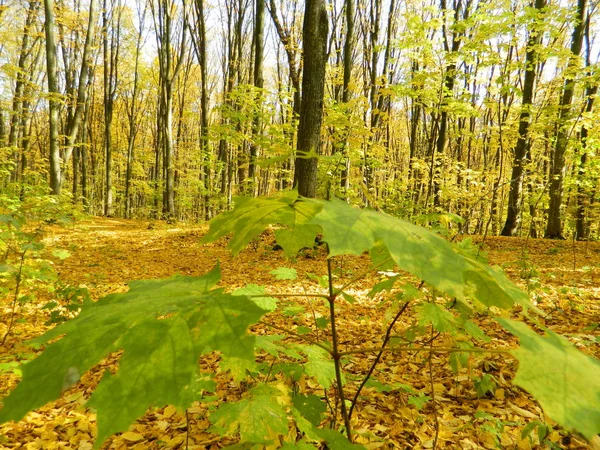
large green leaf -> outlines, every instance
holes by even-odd
[[[577,430],[589,439],[600,432],[600,361],[584,354],[578,350],[564,338],[549,330],[545,336],[541,336],[523,323],[507,319],[498,319],[501,325],[520,339],[521,347],[511,352],[519,359],[519,367],[514,382],[532,394],[550,417],[564,427]]]
[[[497,271],[463,254],[454,246],[442,238],[424,228],[373,210],[353,208],[344,202],[335,199],[327,202],[316,200],[311,201],[323,205],[311,222],[321,226],[323,233],[323,240],[329,244],[330,256],[349,254],[359,255],[376,247],[385,246],[398,267],[417,276],[437,289],[462,301],[473,297],[484,305],[509,308],[516,302],[529,305],[528,296],[513,285],[508,279]]]
[[[286,411],[282,405],[287,401],[283,392],[275,387],[266,384],[262,384],[250,390],[247,397],[235,403],[224,403],[214,412],[209,417],[214,429],[224,436],[232,434],[239,430],[241,441],[248,443],[259,443],[264,444],[273,442],[278,436],[288,433],[288,419]]]
[[[220,279],[219,267],[201,277],[186,277],[178,276],[165,280],[131,282],[129,292],[111,295],[85,306],[78,317],[55,328],[36,340],[43,345],[56,338],[62,337],[49,345],[41,355],[23,367],[23,380],[4,401],[4,407],[0,412],[0,421],[19,420],[28,412],[58,397],[83,374],[113,351],[123,350],[117,374],[106,374],[89,402],[98,412],[98,446],[111,434],[124,430],[150,406],[170,404],[182,409],[189,406],[197,394],[198,358],[212,351],[220,351],[226,356],[254,360],[254,338],[246,332],[266,312],[246,297],[226,294],[221,290],[210,290]]]
[[[211,221],[209,232],[203,237],[202,242],[211,242],[228,234],[233,233],[228,246],[234,255],[238,253],[270,225],[278,224],[293,227],[293,231],[278,230],[278,241],[287,254],[293,254],[302,247],[313,245],[315,236],[318,230],[314,225],[310,226],[305,225],[319,209],[321,205],[299,201],[297,191],[289,191],[278,197],[264,197],[258,198],[236,197],[234,209],[221,214]]]

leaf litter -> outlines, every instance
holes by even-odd
[[[479,448],[540,448],[540,432],[522,436],[525,427],[534,428],[538,422],[550,424],[544,444],[566,449],[597,448],[580,437],[557,428],[527,393],[512,384],[517,360],[502,353],[476,354],[462,358],[455,373],[451,369],[446,354],[409,351],[384,353],[371,380],[363,390],[352,418],[357,441],[369,448],[432,448],[438,421],[438,448],[474,449]],[[220,285],[230,292],[248,285],[265,286],[267,293],[323,294],[318,278],[326,274],[325,248],[303,250],[292,265],[282,252],[273,250],[274,234],[264,233],[233,259],[226,247],[227,237],[213,244],[198,245],[208,227],[163,225],[137,221],[95,218],[66,229],[55,227],[46,236],[47,245],[68,248],[73,256],[54,262],[62,282],[87,288],[94,299],[125,290],[132,280],[164,278],[176,274],[201,276],[219,261],[222,273]],[[483,245],[491,263],[501,265],[510,278],[526,290],[545,313],[544,325],[565,337],[590,356],[600,357],[600,243],[488,237]],[[110,437],[102,448],[118,449],[141,448],[219,448],[236,443],[234,437],[222,438],[208,431],[211,425],[207,414],[216,404],[247,398],[248,385],[219,370],[217,354],[201,359],[202,368],[215,371],[216,391],[207,401],[197,402],[185,412],[170,406],[151,409],[126,432]],[[112,354],[89,372],[59,399],[27,415],[24,421],[0,425],[0,448],[53,449],[66,448],[91,449],[96,435],[95,414],[84,406],[106,369],[116,371],[119,354]],[[367,296],[373,284],[392,274],[373,272],[345,290],[349,301],[337,303],[341,351],[367,347],[378,348],[390,317],[384,306],[387,292]],[[0,396],[5,397],[19,381],[17,363],[30,359],[34,351],[22,343],[46,331],[47,311],[33,307],[19,309],[19,323],[0,351]],[[285,301],[290,312],[304,306],[302,314],[270,314],[271,324],[322,339],[328,328],[314,325],[327,322],[328,312],[324,302],[307,297],[294,297]],[[516,346],[517,340],[483,314],[474,320],[492,340],[481,347],[496,350]],[[349,357],[344,367],[348,393],[352,395],[374,359],[372,352]],[[335,258],[336,284],[341,285],[369,268],[367,255]],[[419,325],[418,308],[409,308],[394,327],[398,340],[406,336],[411,327]],[[301,391],[322,396],[324,392],[310,379],[301,379]],[[256,335],[270,335],[276,331],[259,324],[252,329]],[[435,345],[443,348],[448,337],[441,334]],[[401,272],[404,283],[417,281]],[[429,366],[433,373],[433,393],[429,377]],[[2,302],[3,311],[8,311],[8,298]]]

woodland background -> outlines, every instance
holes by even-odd
[[[327,23],[327,58],[320,143],[305,156],[319,157],[318,176],[308,195],[333,195],[413,220],[431,223],[434,213],[445,212],[444,220],[460,221],[463,232],[511,235],[586,238],[598,236],[598,205],[597,114],[593,108],[598,84],[597,5],[595,1],[515,0],[326,0],[239,0],[210,2],[201,0],[0,0],[0,180],[2,192],[21,197],[49,192],[69,195],[94,215],[206,220],[231,204],[233,195],[264,195],[293,187],[303,78],[319,76],[303,69],[303,17],[311,4],[323,4]]]

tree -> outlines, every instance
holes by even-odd
[[[298,189],[299,194],[306,197],[315,197],[317,188],[317,178],[318,160],[317,156],[320,152],[321,138],[321,128],[323,117],[323,111],[328,29],[329,20],[324,0],[306,0],[303,30],[303,61],[302,96],[298,134],[297,153],[295,163],[294,184]]]
[[[463,6],[463,0],[453,0],[453,5],[451,10],[453,13],[453,25],[448,27],[446,18],[448,11],[446,0],[441,0],[441,12],[444,16],[442,29],[443,37],[444,50],[446,57],[446,65],[444,71],[444,79],[442,89],[442,99],[439,110],[439,127],[436,141],[434,163],[432,166],[433,197],[435,206],[441,206],[441,184],[439,178],[443,163],[441,159],[444,153],[446,147],[448,124],[450,111],[449,104],[454,94],[453,93],[456,78],[457,62],[457,53],[461,45],[464,34],[464,26],[458,22],[468,20],[472,0],[467,0]],[[448,41],[448,28],[451,30],[451,45]]]
[[[135,52],[134,77],[130,103],[127,109],[128,119],[127,158],[125,188],[125,217],[130,219],[132,211],[131,187],[132,175],[132,168],[134,157],[135,140],[139,130],[139,126],[137,122],[138,106],[137,102],[139,94],[139,73],[143,32],[147,8],[147,3],[142,9],[138,4],[138,12],[139,30],[137,34]]]
[[[187,29],[183,24],[183,20],[177,21],[177,6],[174,0],[152,0],[150,4],[154,23],[156,40],[158,52],[159,71],[160,97],[157,122],[162,131],[162,137],[165,172],[164,213],[169,217],[173,217],[175,213],[174,192],[174,163],[173,114],[173,90],[174,84],[184,62],[187,42]],[[175,54],[175,45],[180,46]],[[180,18],[183,19],[184,11]]]
[[[60,107],[57,65],[57,51],[55,35],[55,27],[54,4],[54,0],[44,0],[45,19],[46,55],[48,87],[49,117],[49,150],[50,172],[50,188],[53,194],[60,195],[61,191],[61,168],[59,138],[59,117]]]
[[[254,46],[254,62],[253,83],[257,90],[257,97],[256,101],[260,104],[262,103],[262,90],[264,86],[263,68],[264,54],[264,18],[265,0],[256,0],[255,5],[255,22],[253,38]],[[253,122],[253,127],[252,131],[255,141],[251,144],[250,153],[249,176],[251,183],[251,194],[254,195],[255,188],[256,168],[256,159],[258,155],[258,146],[255,139],[260,132],[261,125],[260,118],[260,113],[256,113]]]
[[[113,194],[112,171],[112,137],[111,130],[113,119],[114,105],[117,87],[118,77],[118,64],[120,44],[121,26],[120,22],[122,10],[120,2],[116,3],[112,0],[109,9],[108,0],[103,0],[103,92],[104,114],[104,138],[105,160],[105,180],[104,203],[104,215],[109,217],[113,215]]]
[[[525,71],[523,83],[521,110],[519,119],[518,136],[514,151],[507,213],[507,217],[501,233],[504,236],[515,236],[519,230],[522,214],[523,184],[525,168],[528,163],[527,159],[529,140],[529,131],[533,105],[535,81],[537,77],[537,70],[538,65],[537,56],[543,33],[535,29],[535,24],[546,6],[546,0],[535,0],[534,7],[537,14],[532,21],[527,44],[525,64]]]
[[[571,39],[570,54],[564,76],[564,83],[559,108],[557,128],[550,175],[549,202],[548,220],[545,234],[546,238],[563,239],[563,227],[561,210],[566,168],[566,152],[568,144],[571,126],[569,122],[572,113],[571,109],[575,88],[575,78],[580,65],[579,58],[582,49],[585,26],[585,16],[587,9],[587,0],[578,0],[577,5],[575,22]]]

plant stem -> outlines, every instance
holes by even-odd
[[[327,261],[329,285],[329,292],[330,294],[328,299],[330,308],[330,317],[332,337],[332,352],[331,352],[334,362],[338,394],[341,405],[341,411],[345,426],[348,440],[352,443],[352,435],[350,421],[350,417],[346,408],[340,361],[341,357],[338,347],[338,338],[336,325],[335,304],[336,297],[342,290],[334,291],[333,284],[333,273],[331,260],[330,257]]]
[[[375,368],[379,362],[381,358],[385,348],[388,343],[391,336],[392,329],[397,321],[404,312],[408,306],[409,302],[405,302],[391,322],[388,327],[381,347],[379,351],[368,372],[364,378],[361,384],[357,390],[352,400],[349,412],[349,418],[351,418],[354,409],[357,403],[358,398],[362,390],[370,378]]]

